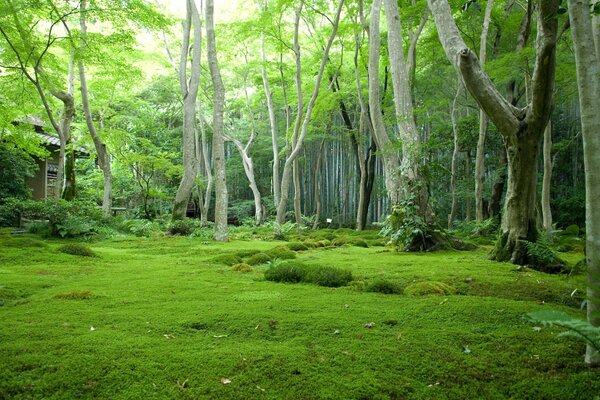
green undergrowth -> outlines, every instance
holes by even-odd
[[[586,318],[580,308],[586,286],[582,275],[551,275],[528,269],[518,271],[514,265],[487,260],[488,247],[472,251],[446,251],[425,254],[401,253],[369,243],[380,239],[376,232],[328,231],[290,233],[289,242],[245,239],[221,243],[186,236],[141,237],[123,236],[90,244],[97,257],[79,257],[59,252],[58,248],[73,241],[0,233],[0,399],[460,399],[594,399],[600,392],[600,370],[586,368],[583,362],[584,343],[559,334],[566,329],[553,325],[534,326],[524,315],[553,308],[579,319]],[[349,271],[354,279],[345,286],[331,288],[310,284],[284,284],[264,279],[270,266],[288,262]],[[351,245],[331,246],[338,237],[365,240],[370,247]],[[298,251],[280,246],[308,241],[330,243]],[[571,252],[564,259],[571,263],[583,258],[581,253]],[[271,259],[252,265],[248,261],[262,253]],[[230,264],[216,261],[221,255],[237,262]],[[275,254],[296,257],[287,262]]]

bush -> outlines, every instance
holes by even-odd
[[[217,256],[212,259],[212,262],[229,266],[232,266],[236,264],[242,263],[243,261],[239,256],[232,254],[223,254],[218,256]]]
[[[233,264],[232,269],[233,271],[246,273],[247,272],[253,272],[254,270],[254,268],[250,265],[246,263],[239,263],[234,265]]]
[[[297,257],[296,253],[288,249],[288,248],[284,246],[282,247],[276,247],[265,252],[267,255],[271,257],[271,259],[278,259],[283,260],[290,259],[294,259]]]
[[[292,261],[288,260],[283,262],[275,263],[265,272],[265,279],[269,281],[279,282],[296,283],[302,282],[304,280],[307,273],[307,267],[302,263],[298,261]]]
[[[67,244],[62,246],[57,249],[60,252],[72,255],[82,256],[89,257],[95,257],[96,255],[89,247],[79,244],[73,243],[75,244]]]
[[[287,248],[293,251],[305,251],[309,249],[307,245],[305,243],[295,242],[291,242],[286,245]]]
[[[350,271],[328,266],[313,266],[307,269],[307,273],[304,279],[307,282],[316,284],[320,286],[329,287],[338,287],[347,285],[353,279]]]
[[[250,265],[255,265],[264,264],[271,261],[271,257],[268,255],[264,253],[258,253],[246,259],[246,263]]]
[[[200,221],[195,219],[185,218],[184,219],[172,221],[167,229],[167,233],[174,236],[188,236],[192,234],[196,229],[200,228]]]
[[[542,272],[551,273],[561,273],[566,271],[565,263],[560,259],[556,253],[550,246],[550,244],[541,238],[536,242],[525,241],[529,264],[531,264],[533,268]]]
[[[403,288],[397,283],[385,280],[377,280],[367,285],[366,290],[368,292],[376,292],[386,294],[403,294]]]
[[[154,221],[133,219],[135,220],[125,220],[117,224],[117,228],[127,233],[132,234],[139,237],[148,237],[162,232],[160,225]]]
[[[449,295],[456,294],[456,289],[449,285],[442,282],[430,281],[425,281],[421,282],[418,282],[410,285],[405,288],[404,291],[407,295],[415,296],[436,295]]]

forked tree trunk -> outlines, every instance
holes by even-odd
[[[202,36],[202,31],[199,13],[193,0],[186,0],[187,11],[183,29],[183,40],[180,57],[179,76],[180,89],[183,100],[183,128],[182,141],[183,163],[184,172],[175,197],[172,215],[174,219],[180,219],[185,217],[197,174],[196,143],[196,102],[200,76],[200,60]],[[192,55],[190,77],[188,82],[187,70],[190,36],[192,25],[194,34],[192,49]]]
[[[89,132],[93,140],[97,155],[99,166],[103,172],[104,183],[103,192],[102,210],[105,217],[110,217],[112,206],[112,176],[110,156],[105,145],[97,133],[93,120],[88,97],[88,91],[84,62],[81,58],[78,63],[82,104],[86,122]],[[81,49],[82,53],[85,51],[85,40],[87,29],[85,16],[86,16],[87,1],[83,0],[80,5],[80,24],[82,35]]]
[[[226,183],[225,159],[224,146],[224,124],[223,120],[225,91],[221,77],[217,58],[216,41],[214,27],[214,5],[213,0],[206,0],[206,20],[207,46],[208,50],[207,55],[213,86],[213,154],[215,173],[215,228],[214,239],[218,241],[228,241],[227,230],[228,193]]]
[[[490,79],[483,71],[475,55],[465,44],[454,21],[447,0],[427,0],[435,20],[440,39],[448,58],[462,77],[468,90],[498,129],[505,139],[508,158],[508,174],[507,193],[500,237],[493,256],[494,260],[525,264],[530,261],[524,241],[536,241],[535,206],[535,179],[538,148],[544,129],[550,117],[553,101],[557,28],[558,0],[537,0],[538,17],[536,63],[531,84],[531,100],[526,108],[519,109],[502,97]]]
[[[575,51],[577,78],[578,85],[583,139],[586,189],[586,250],[587,272],[587,314],[588,322],[596,327],[600,326],[600,164],[598,156],[600,152],[600,101],[600,40],[598,26],[598,19],[592,20],[590,13],[590,8],[593,2],[589,0],[568,0],[568,7]],[[588,342],[586,351],[585,362],[589,365],[600,366],[600,352]]]

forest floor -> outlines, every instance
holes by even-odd
[[[347,287],[331,288],[308,284],[275,283],[263,278],[269,264],[255,265],[252,272],[239,272],[224,264],[222,255],[247,257],[258,250],[265,251],[287,243],[242,234],[227,244],[186,237],[121,237],[87,243],[97,256],[85,257],[60,253],[57,248],[71,241],[0,232],[0,399],[436,399],[597,399],[600,392],[600,369],[589,369],[583,364],[584,342],[558,335],[563,328],[536,326],[525,318],[526,313],[553,308],[584,319],[580,306],[585,288],[584,276],[550,275],[530,270],[518,271],[514,265],[488,261],[488,247],[466,252],[451,251],[423,254],[399,253],[383,246],[372,231],[361,236],[371,247],[346,245],[297,251],[297,258],[308,264],[340,267],[351,271],[354,279]],[[387,282],[406,289],[404,294],[387,294],[366,291],[375,282]],[[348,231],[323,231],[307,241],[329,243],[343,233],[355,240],[360,237]],[[427,290],[408,291],[409,286],[421,282],[439,282],[447,284],[438,294],[427,294]],[[572,264],[583,257],[579,252],[561,255]]]

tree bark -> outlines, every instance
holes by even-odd
[[[482,222],[484,218],[483,191],[485,168],[485,143],[488,124],[487,116],[484,111],[480,109],[479,116],[479,131],[476,156],[475,169],[475,196],[476,218],[476,222]],[[488,32],[494,0],[488,0],[486,7],[482,31],[480,41],[480,46],[479,61],[482,67],[485,65],[487,51],[487,38]]]
[[[215,173],[215,228],[214,239],[218,241],[228,241],[227,230],[228,193],[226,183],[224,143],[224,124],[223,120],[225,91],[221,77],[217,58],[216,41],[214,27],[214,4],[213,0],[206,0],[206,7],[207,56],[212,80],[214,93],[213,104],[213,153]]]
[[[89,132],[92,137],[97,154],[99,166],[103,172],[104,183],[102,207],[103,214],[106,218],[111,216],[112,202],[112,176],[110,156],[106,147],[97,133],[93,120],[89,102],[86,76],[84,62],[81,58],[78,63],[82,104],[86,122]],[[82,54],[85,50],[85,40],[87,29],[85,16],[86,16],[87,1],[83,0],[80,4],[80,26],[82,34],[81,50]]]
[[[543,164],[544,168],[543,172],[542,193],[541,198],[543,227],[546,232],[550,233],[552,230],[552,214],[550,204],[550,198],[551,182],[553,165],[551,152],[552,144],[552,123],[549,121],[544,132],[543,153]]]
[[[457,81],[457,90],[452,105],[450,113],[453,133],[453,145],[454,143],[451,165],[451,181],[450,188],[452,201],[451,202],[451,208],[450,213],[448,216],[448,229],[452,229],[453,222],[456,217],[457,211],[457,207],[456,184],[458,176],[458,155],[460,150],[459,139],[459,134],[456,120],[457,102],[460,95],[462,86],[461,85],[460,78]]]
[[[314,219],[312,229],[317,230],[319,226],[319,222],[321,210],[320,187],[320,181],[321,167],[323,151],[325,141],[326,140],[322,139],[319,147],[315,169],[314,174],[314,180],[313,184],[314,186],[313,191],[315,212],[314,213]]]
[[[558,0],[538,0],[538,20],[536,61],[531,88],[531,100],[526,108],[520,109],[514,106],[502,96],[482,68],[474,54],[465,44],[457,28],[446,0],[427,0],[435,20],[440,39],[448,58],[463,78],[466,87],[503,136],[507,147],[508,159],[508,186],[500,238],[493,257],[499,261],[510,261],[517,264],[525,264],[529,261],[524,240],[535,241],[536,237],[535,210],[535,177],[539,142],[550,116],[553,102],[557,24]]]
[[[187,10],[183,30],[183,40],[180,59],[179,74],[180,89],[183,100],[183,124],[182,147],[184,172],[176,194],[172,213],[173,219],[180,219],[185,217],[187,208],[197,175],[196,142],[196,102],[200,76],[200,65],[202,32],[199,13],[193,0],[187,0],[186,5]],[[187,75],[188,56],[191,30],[193,24],[193,35],[192,56],[189,83]]]
[[[496,218],[500,216],[500,205],[502,197],[506,183],[507,175],[507,160],[506,149],[503,143],[500,148],[500,158],[498,163],[497,170],[499,171],[496,179],[493,185],[489,203],[488,206],[488,214],[490,218]]]
[[[371,9],[371,19],[369,27],[369,110],[373,127],[373,136],[382,156],[385,178],[385,185],[390,202],[390,206],[398,204],[401,197],[401,192],[400,181],[397,176],[400,172],[400,160],[398,153],[394,147],[392,141],[385,130],[380,102],[379,75],[380,43],[380,34],[379,25],[381,10],[381,0],[374,0]]]
[[[568,0],[569,14],[574,44],[583,140],[586,189],[586,250],[587,272],[587,314],[588,322],[595,326],[600,326],[600,163],[598,159],[600,152],[600,99],[600,49],[598,45],[598,38],[593,34],[598,33],[597,20],[593,22],[590,12],[591,0]],[[596,366],[600,365],[600,353],[588,343],[585,358],[586,364]]]

